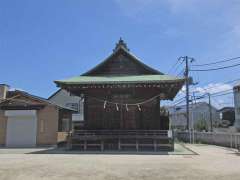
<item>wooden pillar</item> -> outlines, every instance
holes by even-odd
[[[162,125],[163,123],[161,118],[160,117],[160,97],[157,97],[157,101],[156,105],[157,103],[156,112],[157,110],[156,115],[157,118],[155,119],[159,122],[156,122],[156,126],[157,124],[156,128],[158,129],[162,129]]]
[[[84,140],[84,151],[88,150],[87,149],[87,142],[88,141]]]
[[[121,139],[119,137],[118,142],[118,150],[121,150]]]
[[[101,140],[101,151],[104,151],[104,142],[105,141]]]
[[[154,141],[154,151],[157,151],[157,142],[155,138]]]
[[[86,93],[84,96],[84,129],[87,129],[88,127],[88,96]]]
[[[136,147],[137,153],[139,150],[139,143],[137,138],[136,140]]]

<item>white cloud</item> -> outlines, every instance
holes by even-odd
[[[231,91],[233,88],[233,86],[229,84],[221,83],[210,83],[210,84],[200,87],[191,88],[190,93],[191,96],[192,94],[192,92],[196,92],[195,95],[197,97],[203,95],[207,93],[213,94],[215,93],[224,94],[223,90],[224,91],[231,92]],[[234,106],[234,103],[233,94],[229,94],[229,95],[220,96],[216,97],[211,97],[212,102],[211,102],[213,106],[219,109],[226,106]],[[185,85],[180,91],[178,94],[178,98],[177,96],[174,101],[169,104],[174,104],[180,99],[185,96],[186,90]],[[203,98],[205,99],[199,99],[195,101],[197,102],[207,102],[208,104],[208,98]],[[185,104],[185,102],[180,103],[183,104]]]
[[[197,87],[193,89],[193,91],[197,91],[197,92],[205,94],[207,93],[214,94],[212,93],[217,93],[223,91],[230,90],[234,87],[232,85],[221,83],[211,83],[207,85],[202,87]]]
[[[204,94],[208,93],[213,94],[215,93],[224,94],[231,91],[233,88],[233,86],[229,84],[219,83],[211,83],[203,87],[197,87],[193,90],[196,91],[200,92],[198,93]],[[234,106],[233,99],[233,94],[227,94],[229,95],[217,96],[218,97],[211,96],[211,101],[212,105],[219,109],[220,108],[227,106]],[[208,102],[208,99],[204,99],[204,101]],[[201,101],[200,99],[199,101]],[[225,91],[227,92],[224,92]]]

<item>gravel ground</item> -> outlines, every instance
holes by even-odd
[[[198,155],[188,153],[188,155],[184,155],[184,153],[175,155],[159,155],[147,154],[143,155],[133,154],[67,154],[31,154],[31,152],[39,151],[43,151],[43,149],[32,149],[28,150],[24,149],[0,149],[0,180],[40,180],[48,179],[53,180],[71,180],[75,179],[88,180],[108,180],[123,179],[152,180],[157,179],[170,180],[189,180],[201,180],[199,179],[210,180],[216,179],[219,180],[240,180],[240,156],[234,151],[230,149],[215,146],[203,145],[185,145],[197,153]]]

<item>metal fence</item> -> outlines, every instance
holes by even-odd
[[[203,132],[198,132],[190,133],[186,131],[185,132],[181,131],[176,131],[175,134],[175,136],[178,140],[186,142],[196,143],[200,143],[216,145],[233,148],[235,148],[239,149],[240,147],[240,133],[229,133]]]

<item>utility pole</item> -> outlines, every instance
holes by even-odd
[[[212,115],[212,111],[211,98],[211,94],[209,93],[207,93],[209,102],[209,111],[210,125],[210,131],[213,132],[213,124]]]
[[[189,69],[188,56],[187,56],[183,59],[185,59],[185,74],[186,90],[186,107],[187,123],[187,127],[188,131],[190,129],[189,116]]]
[[[192,119],[191,123],[192,137],[192,142],[194,145],[195,141],[194,126],[195,125],[194,122],[194,111],[195,107],[194,106],[196,105],[196,101],[195,94],[193,91],[192,98]]]
[[[189,115],[189,86],[191,82],[190,83],[189,77],[189,61],[190,63],[194,61],[194,58],[193,58],[186,56],[184,57],[180,57],[181,60],[182,58],[184,62],[185,60],[185,72],[184,74],[186,86],[186,109],[187,125],[187,130],[190,130]]]

